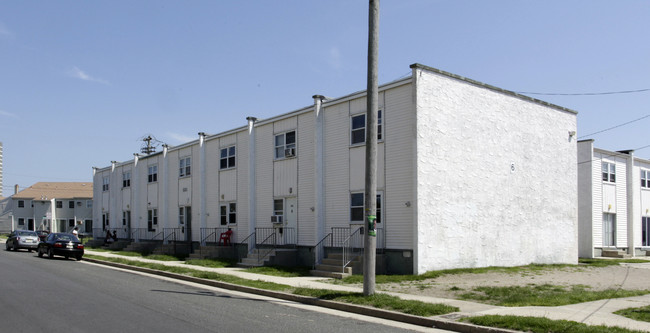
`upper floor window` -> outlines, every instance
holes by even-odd
[[[275,159],[279,159],[291,157],[296,157],[296,131],[291,131],[281,134],[275,136]]]
[[[72,201],[69,201],[69,204],[68,205],[70,209],[74,209],[74,203],[76,202]]]
[[[86,200],[86,207],[88,208],[92,208],[93,202],[92,200]]]
[[[364,144],[366,140],[366,113],[357,115],[351,117],[351,145]],[[382,111],[378,109],[377,122],[377,139],[382,141],[382,130],[383,126]]]
[[[19,200],[18,203],[18,207],[20,208],[24,208],[24,200]]]
[[[610,182],[615,183],[616,179],[615,164],[606,162],[602,162],[602,180],[606,182]]]
[[[63,205],[62,201],[56,201],[56,208],[62,208],[63,206]]]
[[[107,191],[109,190],[109,186],[110,180],[109,176],[106,176],[102,178],[102,191]]]
[[[236,151],[235,145],[230,147],[226,148],[222,148],[220,151],[220,169],[224,169],[233,168],[235,167]]]
[[[153,182],[157,182],[157,173],[158,175],[157,165],[150,165],[148,168],[148,181],[149,183]]]
[[[123,187],[130,187],[131,176],[131,172],[130,171],[128,172],[124,172],[123,175]]]
[[[650,188],[650,171],[646,170],[641,170],[641,187],[644,188]]]
[[[179,164],[179,177],[191,176],[191,160],[190,156],[185,158],[181,158]]]
[[[365,218],[364,214],[365,210],[365,193],[361,192],[356,193],[351,193],[350,210],[350,219],[352,223],[363,223]],[[381,193],[377,193],[376,200],[376,223],[381,223],[382,219],[382,197]]]

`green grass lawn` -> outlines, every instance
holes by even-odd
[[[477,325],[502,328],[526,332],[541,333],[564,333],[568,332],[575,333],[638,333],[643,332],[618,327],[598,326],[592,326],[573,321],[561,320],[552,320],[545,318],[537,317],[504,316],[494,315],[463,318],[462,321],[470,322]]]
[[[650,306],[643,307],[635,308],[631,308],[620,310],[613,313],[635,320],[640,321],[650,322]]]
[[[471,291],[459,294],[460,299],[482,302],[495,305],[516,307],[519,306],[557,306],[587,302],[604,299],[618,298],[644,295],[650,293],[650,290],[620,290],[610,289],[601,291],[591,290],[588,286],[576,285],[569,287],[559,286],[547,284],[539,285],[532,284],[524,286],[494,287],[484,286],[475,288]]]
[[[384,309],[388,309],[405,313],[424,316],[429,316],[459,311],[457,307],[452,307],[440,304],[433,304],[410,300],[403,300],[397,297],[381,294],[377,294],[367,297],[360,293],[355,293],[335,292],[328,290],[320,290],[304,288],[296,288],[292,286],[257,280],[251,280],[240,278],[230,275],[202,271],[184,267],[168,266],[156,263],[148,263],[120,258],[115,258],[91,255],[85,257],[140,267],[176,273],[201,278],[219,281],[262,289],[292,293],[299,295],[308,296],[329,300],[371,306]]]

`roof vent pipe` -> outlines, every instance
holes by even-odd
[[[19,185],[17,184],[15,184],[14,189],[14,194],[17,194],[19,191]]]

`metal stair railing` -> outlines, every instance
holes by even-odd
[[[276,234],[275,232],[265,238],[259,245],[267,245],[272,239],[271,247],[262,252],[263,247],[259,247],[258,249],[257,258],[257,263],[260,264],[264,259],[269,254],[275,250],[276,246]]]
[[[332,247],[333,239],[333,233],[328,233],[325,237],[318,242],[314,248],[314,263],[313,268],[315,269],[317,265],[321,264],[325,256],[325,247],[329,240],[329,246]]]
[[[241,244],[246,244],[247,248],[247,255],[251,254],[255,248],[256,246],[256,231],[255,231],[249,235],[243,240],[242,240]],[[241,262],[243,258],[239,258],[239,262]]]
[[[363,237],[361,233],[362,227],[358,227],[355,231],[350,234],[342,243],[342,272],[345,273],[345,267],[361,253],[363,249]]]
[[[202,259],[203,257],[203,246],[210,242],[217,244],[219,240],[221,233],[228,231],[228,227],[218,227],[216,228],[200,228],[201,238],[201,245],[199,248],[199,252]],[[234,232],[233,235],[234,237]]]

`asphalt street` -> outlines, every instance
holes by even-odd
[[[359,319],[351,315],[290,302],[163,279],[144,274],[128,272],[62,258],[49,259],[36,257],[36,253],[0,251],[0,276],[2,284],[0,295],[2,331],[11,332],[116,332],[154,331],[163,332],[379,332],[405,332],[415,329],[419,331],[430,330],[403,324],[380,324],[380,319]]]

